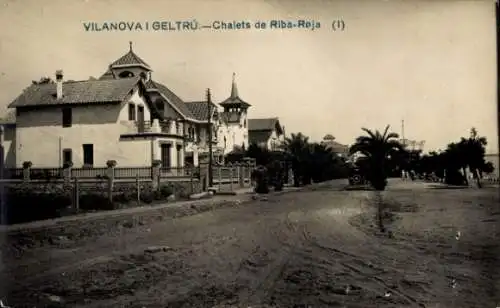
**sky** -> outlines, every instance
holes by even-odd
[[[249,110],[249,118],[278,117],[288,133],[301,132],[316,141],[331,133],[339,143],[352,144],[357,136],[363,134],[362,127],[383,130],[389,124],[392,131],[401,134],[404,119],[404,137],[418,141],[425,140],[425,151],[444,148],[447,144],[469,134],[470,127],[474,127],[489,140],[487,152],[498,153],[496,69],[495,14],[493,1],[352,1],[190,0],[175,1],[165,0],[49,0],[0,0],[0,108],[5,109],[32,81],[44,76],[53,76],[58,69],[62,69],[67,80],[83,80],[91,76],[100,77],[110,63],[127,52],[131,40],[135,52],[153,68],[152,78],[166,85],[185,101],[204,99],[206,89],[210,87],[215,103],[229,97],[233,71],[236,75],[240,97],[252,105]],[[85,31],[84,22],[140,22],[145,28],[145,22],[195,20],[201,25],[209,25],[216,21],[245,21],[251,23],[251,29],[227,30],[203,29],[196,31]],[[320,23],[320,29],[255,29],[255,21],[287,20],[295,21],[301,19]],[[337,20],[342,20],[345,28],[334,32],[331,25]]]

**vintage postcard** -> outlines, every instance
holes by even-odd
[[[500,307],[500,238],[498,70],[498,3],[494,1],[312,0],[163,0],[0,0],[0,245],[0,307],[492,307]]]

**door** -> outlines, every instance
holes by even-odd
[[[140,133],[143,133],[145,128],[144,125],[144,107],[142,106],[138,106],[138,120],[137,118],[138,124],[138,129]]]
[[[63,167],[68,165],[68,164],[72,163],[72,150],[70,149],[64,149],[63,152]]]
[[[93,144],[83,144],[83,162],[84,166],[89,167],[93,166],[94,161],[93,150]]]
[[[162,168],[170,168],[170,151],[171,145],[169,144],[164,143],[162,144],[161,145],[161,162]]]

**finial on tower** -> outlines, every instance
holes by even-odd
[[[206,93],[206,98],[208,103],[211,103],[211,93],[210,88],[207,88]]]
[[[235,79],[235,73],[233,72],[232,88],[231,91],[231,98],[235,98],[238,97],[238,92]]]
[[[132,50],[132,41],[129,41],[129,48],[131,52]]]

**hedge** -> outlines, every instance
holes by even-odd
[[[0,193],[0,200],[3,211],[1,224],[13,224],[55,218],[66,215],[69,209],[73,208],[73,186],[56,183],[32,184],[26,184],[8,185],[4,187],[4,191]],[[116,185],[113,194],[113,203],[110,202],[105,189],[82,189],[80,193],[79,204],[80,211],[94,211],[111,210],[124,207],[137,205],[137,188],[135,183],[121,185]],[[175,195],[176,199],[185,199],[191,194],[190,183],[182,183],[174,182],[162,185],[158,190],[153,190],[150,183],[141,185],[140,194],[141,203],[150,204],[157,202],[166,201],[170,196]],[[197,192],[200,188],[198,184],[193,192]]]

